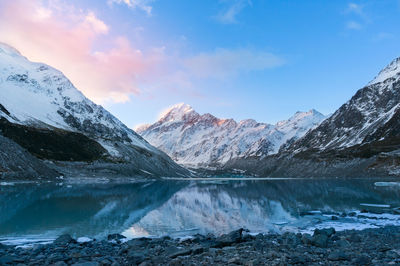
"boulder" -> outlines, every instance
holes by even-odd
[[[68,234],[66,234],[59,236],[54,242],[55,245],[67,245],[73,243],[73,244],[78,242],[74,239]]]
[[[213,247],[220,248],[227,246],[229,246],[236,243],[240,243],[242,240],[243,234],[243,230],[245,230],[241,228],[241,229],[234,231],[228,234],[226,234],[216,238]]]

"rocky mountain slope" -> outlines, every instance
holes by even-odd
[[[368,85],[356,92],[354,96],[337,110],[332,116],[325,120],[320,125],[277,155],[266,158],[260,158],[254,157],[246,161],[242,160],[232,160],[225,167],[230,168],[241,168],[260,175],[291,175],[316,176],[314,175],[333,176],[400,175],[400,58],[397,58],[379,73]]]
[[[220,167],[233,158],[244,158],[254,156],[264,156],[277,153],[282,146],[293,142],[304,135],[307,131],[316,126],[325,118],[322,114],[314,110],[307,112],[298,112],[288,120],[282,121],[274,125],[259,123],[254,120],[250,119],[237,122],[232,119],[220,119],[210,114],[199,115],[192,107],[186,104],[177,104],[166,111],[158,121],[151,125],[146,125],[136,128],[137,132],[153,145],[167,153],[177,162],[186,166],[198,168]]]
[[[78,90],[73,85],[61,72],[45,64],[31,62],[24,57],[15,49],[5,44],[0,44],[0,124],[1,134],[15,142],[40,159],[70,162],[102,162],[111,166],[118,163],[119,167],[110,170],[110,174],[162,176],[163,175],[172,176],[180,174],[187,174],[187,171],[176,164],[165,154],[152,146],[102,107],[93,103]],[[95,173],[95,168],[89,170]]]

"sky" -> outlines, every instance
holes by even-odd
[[[0,41],[13,46],[29,59],[33,61],[46,63],[60,70],[90,99],[106,108],[130,127],[156,121],[160,113],[171,105],[183,102],[189,104],[200,113],[210,113],[221,118],[233,118],[237,120],[252,118],[260,122],[274,123],[288,118],[297,111],[317,110],[325,114],[332,113],[377,75],[380,70],[400,55],[400,0],[351,1],[339,0],[274,0],[43,0],[0,0]]]

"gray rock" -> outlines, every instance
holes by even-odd
[[[72,266],[100,266],[100,264],[98,262],[94,261],[89,261],[85,262],[80,262],[72,264]]]
[[[146,254],[142,252],[138,252],[134,250],[131,249],[128,253],[127,256],[127,258],[130,264],[131,263],[137,265],[141,263],[147,259],[147,258]]]
[[[75,239],[73,239],[69,234],[65,234],[60,236],[53,242],[55,245],[66,245],[72,243],[77,243]]]
[[[361,255],[357,257],[353,260],[352,259],[352,264],[357,265],[370,265],[371,263],[371,258],[368,256],[365,255]]]
[[[241,242],[242,238],[243,230],[245,230],[241,228],[241,229],[234,231],[228,234],[223,235],[215,239],[216,243],[212,246],[218,248],[219,248],[232,245],[233,244]]]
[[[342,248],[346,248],[351,246],[351,244],[349,243],[350,242],[344,239],[341,239],[337,241],[336,242],[335,244],[340,247]]]
[[[59,261],[55,263],[54,262],[53,266],[67,266],[67,264],[63,261]]]
[[[317,235],[322,234],[327,236],[330,237],[336,233],[336,232],[334,228],[326,228],[324,229],[315,229],[314,232],[314,236]]]
[[[182,256],[186,256],[191,254],[192,252],[192,250],[190,249],[182,249],[184,250],[180,250],[170,255],[169,257],[172,259]]]
[[[358,234],[354,233],[350,235],[347,239],[348,240],[351,242],[361,242],[361,238]]]
[[[126,237],[120,234],[109,234],[107,238],[109,241],[114,240],[120,241],[121,239],[125,239]]]
[[[333,261],[341,261],[350,260],[351,257],[347,254],[342,251],[335,251],[331,253],[328,256],[328,260]]]
[[[301,240],[303,244],[308,245],[312,244],[312,236],[309,234],[303,234]]]
[[[14,257],[12,257],[8,255],[3,255],[5,256],[1,256],[0,259],[0,265],[3,265],[12,263],[14,261]]]
[[[317,247],[326,248],[327,246],[328,240],[328,236],[324,234],[317,234],[312,237],[312,245],[316,246]]]

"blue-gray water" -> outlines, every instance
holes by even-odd
[[[170,235],[175,236],[186,236],[198,233],[205,234],[209,233],[220,234],[242,227],[254,232],[308,231],[318,227],[334,226],[338,229],[354,228],[359,229],[393,224],[400,225],[400,215],[393,214],[393,210],[400,207],[400,184],[398,180],[366,179],[293,179],[281,180],[232,180],[228,181],[216,180],[185,181],[171,180],[129,183],[125,184],[108,184],[44,183],[16,184],[0,183],[0,243],[26,243],[30,241],[50,241],[62,233],[69,233],[75,237],[103,238],[110,233],[121,233],[129,237]],[[356,216],[339,217],[344,212],[349,213],[355,211]],[[361,213],[364,209],[381,214]],[[338,220],[332,220],[332,215],[339,216]]]

